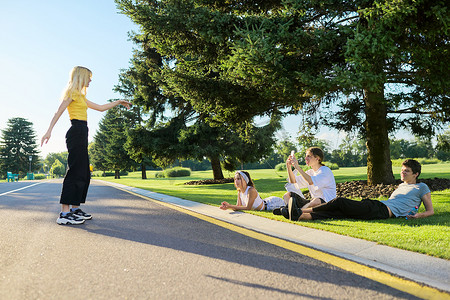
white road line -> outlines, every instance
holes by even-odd
[[[45,182],[40,182],[38,183],[37,183],[24,187],[14,190],[10,191],[0,194],[0,197],[5,195],[19,191],[25,189],[38,185],[43,183]]]

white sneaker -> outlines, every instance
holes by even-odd
[[[79,208],[78,208],[75,210],[71,211],[73,215],[80,218],[85,220],[89,220],[92,219],[92,215],[87,213],[83,211]]]
[[[69,211],[64,217],[62,213],[60,213],[59,217],[56,221],[58,224],[63,225],[71,224],[75,225],[82,224],[86,221],[85,220],[76,216],[70,212]]]

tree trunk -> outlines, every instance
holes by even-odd
[[[120,171],[119,170],[115,170],[115,179],[120,179]]]
[[[384,98],[384,89],[378,92],[364,91],[365,112],[366,118],[364,124],[366,132],[367,159],[367,169],[368,185],[374,185],[382,183],[386,184],[390,184],[394,182],[394,178],[392,170],[392,163],[390,159],[390,154],[388,134],[387,115],[387,111]]]
[[[141,169],[142,175],[142,179],[147,179],[146,172],[146,168],[145,163],[141,163]]]
[[[223,173],[221,167],[219,156],[210,157],[210,158],[213,174],[214,179],[224,179]]]

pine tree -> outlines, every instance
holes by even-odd
[[[24,118],[16,117],[8,120],[6,128],[2,132],[0,152],[0,156],[2,169],[2,173],[11,172],[24,176],[30,169],[30,156],[31,158],[31,172],[40,169],[39,160],[39,156],[38,146],[36,140],[36,134],[33,128],[33,124],[25,119]]]
[[[116,179],[120,179],[120,171],[126,171],[134,164],[124,147],[126,140],[126,132],[127,120],[123,117],[122,108],[114,107],[106,112],[99,125],[99,128],[94,138],[94,144],[91,149],[91,155],[93,154],[92,160],[96,168],[102,170],[106,168],[110,170],[114,170]]]
[[[210,160],[214,179],[223,179],[222,165],[228,170],[233,170],[240,164],[257,161],[270,153],[272,144],[274,144],[274,132],[280,127],[280,117],[274,113],[269,124],[258,128],[244,120],[240,124],[232,126],[211,123],[212,116],[204,111],[194,108],[188,100],[190,95],[171,87],[173,78],[165,72],[164,65],[170,63],[171,58],[162,56],[147,44],[144,36],[136,35],[134,40],[142,50],[136,50],[132,59],[130,68],[122,73],[116,90],[129,97],[133,97],[133,104],[142,107],[144,113],[149,116],[147,120],[140,119],[127,131],[128,137],[125,147],[133,158],[137,160],[146,155],[151,156],[153,162],[163,168],[182,158],[202,161],[205,157]],[[221,87],[212,85],[204,88],[212,93]]]

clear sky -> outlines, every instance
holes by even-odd
[[[128,39],[128,32],[137,28],[126,16],[119,13],[113,0],[82,0],[72,1],[50,0],[38,1],[32,0],[18,1],[0,0],[0,97],[1,101],[0,118],[0,129],[4,129],[9,118],[22,117],[33,123],[39,140],[46,131],[50,122],[60,103],[60,94],[68,82],[70,69],[77,65],[85,66],[93,71],[93,78],[87,94],[87,99],[101,104],[112,98],[120,98],[112,90],[117,83],[120,70],[127,68],[132,52],[133,44]],[[56,125],[48,144],[41,147],[41,155],[45,156],[50,152],[66,151],[64,136],[71,123],[66,111]],[[88,116],[91,140],[95,133],[103,113],[90,110]]]
[[[101,105],[109,99],[120,98],[112,89],[118,82],[119,70],[128,68],[129,62],[132,55],[133,44],[128,39],[128,33],[138,28],[126,16],[119,13],[113,0],[79,0],[75,1],[45,0],[41,1],[31,0],[16,1],[0,0],[0,98],[1,104],[0,113],[0,129],[5,129],[7,120],[14,117],[22,117],[33,123],[39,143],[60,103],[60,94],[68,82],[70,69],[77,65],[85,66],[93,71],[93,77],[86,98]],[[54,128],[50,141],[41,148],[41,156],[45,157],[48,153],[66,151],[64,136],[70,126],[69,115],[65,112]],[[91,142],[104,113],[88,110],[89,139]],[[285,119],[284,126],[287,134],[295,139],[301,117],[292,116]],[[332,147],[337,147],[341,136],[336,132],[323,129],[318,137],[329,141]],[[283,133],[278,133],[278,138],[282,137]]]

